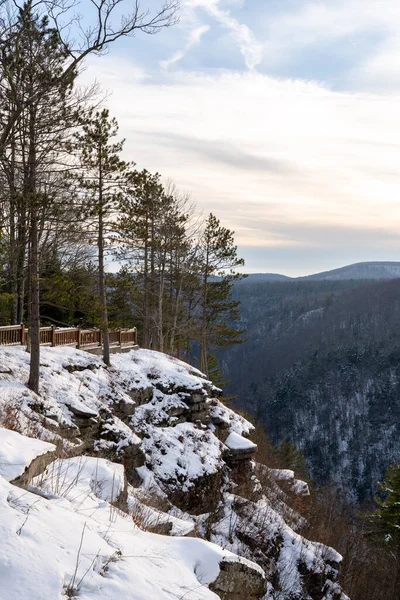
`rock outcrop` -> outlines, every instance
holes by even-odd
[[[82,453],[123,465],[126,479],[123,493],[117,503],[118,509],[130,513],[139,527],[164,534],[202,537],[241,557],[243,561],[223,559],[220,564],[218,576],[207,584],[222,600],[272,600],[278,591],[282,600],[301,598],[305,600],[346,600],[336,582],[340,556],[331,548],[305,540],[296,531],[302,520],[286,503],[288,487],[296,493],[308,493],[305,484],[295,481],[292,472],[273,472],[255,463],[257,446],[248,439],[253,425],[219,401],[220,392],[199,371],[180,361],[155,352],[142,350],[113,356],[111,369],[105,369],[100,359],[75,350],[42,349],[42,395],[40,399],[20,384],[27,376],[27,355],[20,348],[2,349],[4,362],[9,362],[9,371],[0,374],[0,384],[5,392],[0,409],[0,423],[6,421],[9,407],[18,406],[18,428],[27,432],[34,422],[35,436],[56,443],[59,457],[64,460]],[[19,382],[14,388],[9,382]]]
[[[221,600],[251,600],[257,600],[263,596],[266,590],[265,581],[265,577],[263,573],[254,569],[252,565],[249,565],[247,561],[239,561],[235,562],[224,559],[220,562],[220,572],[217,578],[209,587],[213,591],[219,596]]]

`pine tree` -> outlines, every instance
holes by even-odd
[[[378,485],[378,493],[375,498],[375,500],[379,507],[375,513],[375,521],[378,526],[379,531],[389,545],[396,547],[400,550],[400,462],[389,467],[386,473],[384,481]]]
[[[54,193],[51,174],[45,184],[39,179],[38,162],[43,161],[49,166],[49,159],[55,156],[57,146],[65,132],[65,114],[55,111],[55,107],[61,108],[68,99],[81,62],[91,53],[100,53],[120,37],[132,35],[137,31],[152,34],[175,23],[175,15],[178,5],[177,0],[167,0],[157,9],[143,10],[138,1],[129,13],[122,14],[120,0],[100,1],[91,23],[83,24],[83,16],[76,15],[74,4],[41,0],[35,3],[29,0],[22,7],[6,0],[0,4],[0,157],[3,165],[8,169],[9,207],[12,214],[10,221],[10,240],[17,240],[18,259],[10,252],[10,277],[16,282],[13,291],[17,297],[12,308],[12,315],[22,318],[24,293],[24,278],[25,254],[28,247],[29,285],[29,335],[31,358],[28,386],[39,394],[40,334],[39,269],[40,255],[39,242],[43,224],[43,207],[54,201]],[[15,194],[16,145],[19,141],[24,171],[21,195]],[[38,137],[41,133],[48,144],[38,146]],[[18,228],[15,222],[14,215],[18,217]]]
[[[156,247],[157,225],[161,210],[161,201],[163,190],[158,173],[152,174],[145,169],[141,171],[133,170],[127,174],[127,180],[126,191],[121,198],[119,208],[119,215],[116,227],[118,233],[119,249],[119,257],[128,262],[132,272],[134,270],[138,288],[141,292],[138,299],[137,309],[142,331],[142,344],[146,349],[155,346],[156,296]]]
[[[377,528],[377,542],[385,546],[390,553],[390,558],[393,563],[394,572],[393,577],[393,598],[399,597],[400,589],[400,463],[396,463],[388,468],[386,472],[384,481],[378,484],[378,491],[375,500],[379,507],[372,517]]]
[[[59,85],[68,85],[71,75],[75,73],[80,65],[88,55],[101,53],[121,37],[131,36],[139,31],[149,35],[155,34],[165,27],[173,26],[177,21],[176,16],[179,5],[179,0],[165,0],[157,7],[146,7],[138,0],[124,11],[125,5],[121,8],[122,0],[100,0],[92,14],[91,22],[87,23],[87,15],[77,13],[75,3],[53,0],[28,0],[21,9],[17,2],[3,0],[0,4],[0,56],[1,64],[0,80],[3,84],[8,75],[3,52],[9,45],[16,42],[22,48],[19,42],[18,22],[21,12],[36,10],[38,14],[47,13],[46,20],[54,36],[65,50],[65,58],[60,71],[57,71]],[[22,97],[17,86],[12,86],[8,111],[1,115],[0,142],[0,155],[3,153],[13,134],[13,129],[23,116],[24,112],[38,99],[35,89],[28,90]],[[19,61],[19,52],[14,56]]]
[[[108,292],[108,299],[109,318],[110,324],[114,327],[122,327],[129,328],[137,325],[135,317],[135,308],[138,301],[137,294],[138,296],[137,284],[133,275],[124,264],[116,274],[108,274],[106,279]]]
[[[20,105],[19,119],[14,122],[9,148],[2,146],[2,165],[9,184],[10,228],[10,251],[16,238],[16,258],[10,262],[10,275],[18,278],[13,290],[18,292],[19,297],[18,316],[22,317],[23,288],[20,284],[25,265],[25,253],[28,248],[29,312],[29,337],[31,358],[28,387],[39,394],[40,316],[39,281],[40,241],[45,221],[54,210],[58,189],[57,183],[58,159],[64,141],[70,127],[76,123],[76,113],[72,90],[77,73],[73,68],[66,78],[63,66],[68,55],[68,48],[61,41],[57,32],[49,26],[48,18],[35,15],[30,1],[19,10],[18,18],[13,28],[13,35],[7,38],[1,48],[1,65],[3,77],[1,115],[3,121],[7,121],[7,116],[15,104]]]
[[[304,454],[293,445],[286,441],[283,441],[279,447],[278,455],[282,468],[289,469],[293,470],[297,476],[299,476],[307,481],[310,479],[305,459]]]
[[[79,153],[80,163],[83,172],[78,176],[78,182],[81,188],[83,196],[83,208],[86,215],[86,223],[94,227],[97,240],[98,256],[98,276],[99,298],[101,314],[101,326],[103,342],[103,359],[106,365],[110,365],[109,332],[105,274],[105,248],[110,227],[108,220],[116,207],[121,195],[122,176],[128,165],[119,156],[123,147],[123,141],[116,142],[112,140],[118,135],[118,125],[115,119],[110,118],[108,109],[100,111],[91,111],[82,123],[82,131],[76,134],[75,150]]]
[[[139,293],[137,307],[141,325],[143,346],[161,351],[169,350],[173,354],[179,339],[180,319],[183,313],[182,297],[183,293],[185,268],[190,247],[186,229],[188,217],[176,195],[171,191],[166,190],[160,181],[160,175],[144,171],[131,171],[127,178],[127,189],[121,200],[119,208],[120,213],[116,227],[118,234],[119,256],[127,262],[135,273],[135,279]]]
[[[211,213],[206,221],[200,244],[199,271],[199,318],[200,370],[208,375],[208,353],[218,347],[242,342],[243,329],[238,329],[229,324],[240,319],[238,308],[240,303],[231,299],[231,291],[233,282],[241,277],[234,269],[244,265],[244,260],[239,258],[232,231],[222,226],[219,220]]]

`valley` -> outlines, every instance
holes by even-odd
[[[251,414],[262,424],[274,444],[278,445],[287,440],[304,453],[312,478],[319,484],[334,483],[354,501],[370,500],[387,467],[398,460],[400,453],[400,364],[400,281],[396,279],[336,279],[328,276],[321,280],[311,276],[307,280],[269,281],[255,282],[251,275],[234,286],[234,298],[241,301],[241,326],[246,328],[246,342],[220,352],[224,377],[228,380],[227,395],[235,395],[234,406]],[[360,275],[366,272],[366,266],[359,268]]]

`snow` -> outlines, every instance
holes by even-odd
[[[117,598],[170,600],[183,597],[194,600],[210,600],[219,598],[206,586],[218,577],[220,560],[242,561],[231,553],[209,542],[194,538],[174,538],[141,531],[129,516],[114,508],[109,501],[123,489],[123,467],[105,460],[86,457],[77,457],[63,461],[59,460],[48,467],[43,477],[35,479],[35,485],[40,485],[42,496],[16,488],[0,476],[0,581],[0,600],[9,600],[14,597],[23,600],[37,598],[40,589],[40,600],[54,600],[62,597],[68,587],[74,588],[75,594],[84,600],[113,600]],[[251,563],[255,570],[261,568]]]
[[[35,458],[55,449],[54,445],[37,439],[29,438],[11,430],[0,428],[0,475],[8,481],[12,481],[22,474]]]
[[[127,502],[129,511],[132,515],[134,522],[142,529],[155,532],[168,531],[169,535],[176,536],[185,536],[189,535],[194,536],[195,530],[195,522],[189,518],[180,518],[171,513],[167,514],[162,511],[142,503],[137,497],[137,491],[129,486],[129,493]]]
[[[299,496],[306,496],[310,495],[309,487],[307,483],[301,480],[296,479],[295,476],[294,471],[289,469],[268,469],[273,478],[278,481],[284,481],[288,483],[292,492]]]
[[[258,447],[254,443],[235,432],[231,432],[227,438],[225,444],[229,449],[234,450],[244,450],[242,451],[253,450],[253,451]]]
[[[319,543],[309,541],[293,531],[265,497],[257,502],[247,502],[239,497],[228,493],[225,498],[225,503],[218,522],[214,526],[210,540],[242,556],[249,556],[249,550],[241,540],[242,536],[249,536],[253,539],[258,540],[258,549],[261,554],[271,547],[277,558],[277,568],[269,573],[272,579],[278,576],[281,593],[272,588],[263,600],[285,600],[289,598],[303,598],[302,587],[302,576],[298,567],[300,563],[313,573],[326,573],[327,577],[335,575],[335,569],[328,565],[326,561],[339,564],[342,559],[341,555],[331,548]],[[336,585],[328,580],[327,585],[338,590]],[[331,595],[324,595],[325,600],[331,599]],[[346,596],[342,595],[340,600],[348,600]],[[231,535],[234,528],[236,532],[235,536]]]
[[[294,471],[289,469],[270,469],[270,472],[273,477],[277,480],[286,481],[295,479],[294,478]]]
[[[124,467],[119,464],[113,463],[105,459],[83,456],[66,459],[59,459],[51,463],[42,474],[32,480],[32,490],[39,486],[45,494],[48,491],[62,497],[75,501],[78,496],[82,502],[80,507],[87,499],[91,505],[92,497],[112,503],[118,499],[124,490],[125,486]]]
[[[254,426],[242,416],[236,413],[225,405],[216,401],[210,408],[210,414],[212,418],[226,425],[230,430],[235,432],[241,435],[248,435],[254,428]]]
[[[151,436],[144,439],[142,445],[149,463],[151,463],[153,471],[157,478],[164,482],[170,487],[176,486],[185,491],[193,486],[193,482],[203,476],[217,473],[223,466],[221,455],[221,443],[211,432],[195,429],[191,423],[183,423],[175,426],[162,428],[150,427],[146,430]]]
[[[112,361],[114,369],[119,371],[122,377],[119,382],[131,384],[133,371],[138,376],[138,380],[147,384],[151,383],[161,385],[165,390],[182,388],[201,391],[206,380],[200,371],[177,359],[155,351],[141,349],[141,350],[128,353],[115,354]]]
[[[12,431],[0,430],[0,600],[31,600],[40,594],[40,600],[64,599],[67,587],[75,587],[75,596],[85,600],[141,600],[158,599],[212,600],[218,597],[206,587],[218,577],[220,561],[247,562],[256,554],[244,540],[251,536],[260,552],[271,547],[279,562],[272,575],[282,586],[281,598],[273,589],[264,599],[285,598],[285,593],[302,594],[299,565],[302,560],[308,568],[334,576],[334,571],[325,561],[339,562],[340,556],[334,550],[305,540],[289,527],[282,516],[291,513],[291,524],[302,520],[285,503],[287,486],[280,490],[277,482],[284,480],[299,494],[306,484],[295,479],[293,471],[265,469],[271,477],[270,494],[264,493],[254,471],[254,463],[249,463],[249,478],[262,496],[256,503],[234,495],[230,473],[224,461],[224,449],[254,451],[257,446],[246,438],[254,426],[217,400],[218,391],[199,371],[180,361],[147,349],[112,355],[112,366],[106,370],[101,358],[70,348],[41,348],[41,397],[27,389],[29,355],[20,347],[2,347],[0,354],[0,422],[30,435],[26,437]],[[204,477],[221,473],[217,511],[200,515],[189,514],[170,504],[175,492],[189,492],[194,499]],[[62,456],[74,456],[56,460],[23,491],[10,483],[36,457],[56,447],[47,441],[58,443]],[[129,479],[137,488],[127,483],[123,463],[130,473],[134,470],[141,482]],[[181,537],[194,534],[208,536],[212,543],[197,538]],[[284,575],[290,568],[293,572],[285,584]],[[249,561],[249,566],[261,573],[261,568]],[[83,449],[92,456],[80,456]],[[169,536],[149,532],[169,532]],[[144,465],[134,469],[131,463]]]
[[[307,483],[301,480],[295,479],[294,479],[292,483],[291,489],[294,494],[301,496],[308,496],[310,495],[310,491]]]

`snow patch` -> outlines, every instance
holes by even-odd
[[[29,438],[11,430],[0,428],[0,475],[9,482],[22,475],[26,468],[31,464],[34,459],[56,449],[54,445],[37,439]]]
[[[225,445],[232,450],[242,450],[246,451],[251,450],[255,450],[257,447],[257,445],[235,432],[231,432],[225,441]]]

